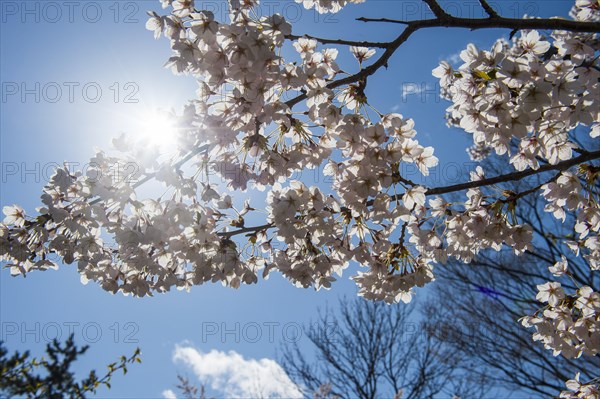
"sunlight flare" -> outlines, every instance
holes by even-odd
[[[167,111],[157,109],[153,111],[146,111],[137,118],[137,127],[136,132],[139,138],[148,143],[150,146],[157,147],[163,151],[174,149],[177,139],[177,130],[172,115]]]

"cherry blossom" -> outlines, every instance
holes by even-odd
[[[570,390],[561,392],[560,398],[571,399],[581,398],[592,399],[597,399],[600,395],[600,388],[597,382],[580,383],[579,373],[577,373],[574,378],[567,381],[565,386]]]

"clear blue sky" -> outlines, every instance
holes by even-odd
[[[178,108],[194,96],[196,85],[190,77],[174,76],[162,66],[170,54],[167,39],[154,40],[151,32],[145,30],[146,10],[162,11],[158,1],[95,1],[72,2],[12,1],[1,0],[0,79],[2,86],[0,125],[1,195],[0,206],[18,203],[34,214],[44,182],[51,174],[52,166],[66,161],[83,166],[95,147],[108,148],[111,138],[133,127],[146,109]],[[175,345],[188,340],[201,350],[233,350],[249,358],[276,358],[276,344],[280,342],[287,322],[293,327],[316,317],[316,308],[335,302],[340,295],[355,295],[355,287],[346,274],[330,291],[298,290],[277,274],[259,284],[234,290],[215,285],[195,286],[190,293],[176,292],[143,299],[108,294],[92,283],[83,287],[74,266],[63,266],[59,271],[35,272],[24,278],[12,278],[7,270],[0,271],[0,316],[2,335],[10,349],[29,349],[38,354],[48,338],[55,337],[57,328],[65,339],[72,325],[78,343],[93,343],[88,355],[79,364],[82,370],[102,367],[122,354],[130,354],[137,345],[142,348],[143,365],[132,367],[127,378],[116,377],[111,392],[102,392],[101,397],[158,398],[164,389],[172,388],[178,368],[170,361]],[[388,70],[370,80],[368,93],[374,106],[382,112],[396,111],[413,118],[422,145],[434,145],[442,165],[427,184],[435,185],[452,178],[467,159],[464,149],[468,139],[462,131],[446,129],[443,117],[447,104],[435,95],[436,82],[430,73],[440,60],[454,56],[470,42],[487,47],[505,31],[478,31],[437,29],[419,32],[392,57]],[[402,26],[353,22],[357,16],[409,18],[429,17],[420,1],[370,0],[363,6],[351,6],[339,15],[325,17],[303,9],[291,1],[263,1],[264,5],[296,22],[293,33],[377,41],[393,39]],[[571,1],[501,1],[492,2],[504,16],[519,16],[526,13],[542,16],[566,15]],[[242,334],[202,338],[202,330],[215,325],[232,329],[253,321],[262,326],[263,337],[256,342],[244,342]],[[484,16],[474,0],[443,2],[461,16]],[[205,1],[219,17],[226,15],[223,1]],[[403,97],[403,88],[411,92],[418,86],[429,91]],[[270,343],[268,323],[272,323],[275,343]],[[349,53],[342,47],[340,60],[349,61]]]

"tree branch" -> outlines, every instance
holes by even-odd
[[[558,179],[563,171],[559,171],[556,175],[549,180],[544,183],[541,184],[524,191],[511,195],[507,198],[502,200],[499,200],[499,202],[504,203],[515,202],[519,199],[526,196],[536,192],[544,185],[554,181]]]
[[[353,75],[331,82],[326,86],[330,89],[360,81],[373,74],[382,67],[387,67],[389,59],[402,44],[407,41],[412,34],[420,29],[436,27],[447,27],[468,28],[472,30],[488,28],[503,28],[515,30],[530,29],[541,29],[564,30],[576,32],[600,32],[600,22],[583,22],[556,18],[552,19],[517,19],[500,17],[489,5],[486,0],[478,0],[490,17],[486,18],[472,19],[455,17],[445,12],[436,0],[423,0],[430,8],[437,18],[424,20],[406,21],[383,18],[374,19],[362,17],[356,19],[363,22],[381,22],[401,24],[406,25],[406,29],[391,42],[375,42],[320,38],[308,35],[298,36],[288,34],[287,39],[295,40],[304,37],[326,44],[350,45],[385,48],[384,53],[372,64]],[[570,167],[589,160],[600,158],[600,151],[584,153],[584,155],[553,165],[545,165],[536,170],[529,170],[456,185],[428,189],[426,195],[438,195],[515,180],[550,170],[564,170]],[[229,238],[236,235],[268,229],[274,227],[272,223],[258,226],[241,228],[237,230],[217,233],[218,236]],[[208,149],[208,144],[197,148],[189,153],[174,165],[177,169],[197,154]],[[291,108],[308,97],[304,93],[284,103]],[[152,179],[156,174],[148,174],[132,186],[135,188]],[[101,202],[99,198],[90,201],[91,205]],[[402,195],[394,195],[392,199],[399,199]],[[374,202],[368,201],[369,206]],[[405,183],[412,183],[406,179]]]
[[[492,18],[498,18],[500,17],[492,7],[488,4],[486,0],[479,0],[479,2],[482,7],[491,19]]]
[[[583,22],[556,18],[552,19],[519,19],[496,17],[474,19],[454,17],[442,10],[442,14],[438,11],[437,18],[424,20],[406,21],[383,18],[374,19],[362,17],[356,20],[364,22],[381,22],[394,23],[406,25],[406,29],[393,41],[388,43],[381,47],[387,50],[372,64],[355,74],[329,83],[326,88],[333,89],[348,84],[354,83],[372,75],[383,66],[387,67],[389,59],[402,44],[415,32],[423,28],[446,27],[467,28],[473,30],[491,28],[502,28],[514,30],[533,29],[550,30],[564,30],[576,32],[600,32],[600,22]],[[284,103],[291,108],[307,98],[307,93],[302,93]],[[434,0],[425,0],[435,13],[436,8],[433,4],[442,9]]]
[[[490,178],[448,186],[427,189],[426,196],[438,195],[480,187],[506,182],[520,180],[526,177],[553,170],[558,170],[563,171],[571,167],[582,163],[600,158],[600,151],[586,152],[582,155],[553,165],[549,164],[542,166],[536,170],[532,169],[498,176]],[[394,199],[402,197],[397,195],[391,198]]]
[[[446,14],[446,17],[423,20],[408,21],[385,18],[367,18],[363,17],[357,18],[358,21],[367,22],[380,22],[400,24],[411,26],[417,26],[417,29],[435,27],[446,27],[465,28],[473,30],[492,28],[500,28],[516,30],[536,29],[543,30],[565,30],[573,32],[587,33],[592,32],[600,32],[600,22],[584,22],[564,19],[560,18],[538,19],[518,19],[501,17],[489,18],[466,18],[456,17]]]
[[[210,147],[208,144],[197,147],[188,153],[182,158],[173,165],[174,169],[178,169],[199,153],[208,151]],[[148,173],[141,179],[130,186],[134,189],[153,179],[156,175],[156,173]],[[90,205],[94,205],[101,202],[101,198],[96,198],[89,202]]]
[[[361,41],[357,41],[338,39],[331,39],[316,37],[311,35],[305,34],[301,36],[291,34],[285,37],[291,40],[297,40],[301,38],[313,39],[322,44],[332,44],[352,46],[372,47],[379,48],[387,48],[390,42],[381,42]]]
[[[544,165],[537,169],[529,169],[524,171],[516,172],[485,179],[448,186],[432,188],[428,188],[425,194],[426,196],[439,195],[475,188],[482,187],[505,182],[520,180],[526,177],[542,173],[553,170],[563,171],[571,167],[582,163],[600,158],[600,150],[593,152],[584,152],[581,156],[552,165],[550,164]],[[218,236],[229,238],[236,235],[270,229],[275,226],[272,224],[266,224],[258,226],[242,228],[234,231],[217,233]],[[532,193],[540,189],[541,185],[534,188],[518,194],[504,201],[512,200],[516,200]],[[397,194],[389,198],[393,201],[398,200],[402,198],[403,194]],[[548,181],[554,181],[560,176],[557,174]],[[366,205],[372,206],[375,201],[369,200]]]
[[[217,233],[218,236],[222,237],[229,238],[233,236],[245,233],[255,232],[272,228],[275,226],[271,223],[267,223],[269,224],[265,224],[258,226],[250,227],[246,227],[235,230],[234,231],[222,232]]]
[[[415,25],[409,25],[396,39],[388,44],[384,53],[374,63],[355,74],[332,82],[327,85],[327,88],[331,89],[348,84],[356,82],[374,74],[377,70],[383,66],[387,67],[387,63],[389,59],[394,53],[410,36],[414,32],[419,28]],[[296,104],[306,99],[308,95],[302,94],[284,103],[291,108]]]
[[[448,17],[450,15],[446,13],[442,7],[440,6],[436,0],[423,0],[428,6],[434,14],[437,17],[441,19]]]

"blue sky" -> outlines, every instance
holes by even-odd
[[[108,148],[111,138],[134,128],[144,113],[159,108],[180,108],[197,90],[192,78],[174,75],[162,66],[170,54],[167,39],[156,40],[144,27],[147,9],[161,12],[159,1],[50,1],[0,1],[0,79],[2,86],[0,109],[0,206],[17,203],[33,214],[43,186],[55,165],[68,161],[76,168],[86,164],[95,147]],[[277,273],[256,285],[234,290],[215,285],[195,286],[190,293],[176,292],[143,299],[108,294],[94,284],[82,285],[73,266],[64,266],[58,271],[36,272],[24,278],[11,278],[7,270],[0,271],[0,314],[2,337],[10,349],[29,349],[39,354],[47,340],[60,332],[64,340],[72,327],[78,342],[93,345],[79,364],[82,370],[101,367],[123,354],[130,354],[138,345],[142,350],[143,365],[132,367],[127,378],[116,377],[111,392],[102,391],[100,397],[159,398],[164,390],[173,387],[178,370],[193,374],[187,368],[173,364],[172,357],[177,344],[190,345],[202,351],[235,351],[247,359],[276,358],[276,347],[284,338],[293,339],[299,325],[316,318],[316,308],[335,303],[340,295],[355,295],[355,285],[344,275],[330,292],[296,289]],[[465,147],[469,140],[463,132],[446,128],[443,116],[447,104],[435,95],[436,82],[430,73],[440,60],[454,57],[470,42],[487,47],[506,30],[473,31],[437,29],[418,32],[392,57],[388,70],[369,80],[368,94],[373,105],[382,112],[396,111],[414,119],[421,144],[434,146],[441,163],[437,173],[433,172],[427,184],[438,185],[455,177],[457,169],[468,169]],[[377,41],[394,39],[402,26],[382,24],[366,24],[354,21],[355,16],[409,18],[430,17],[419,1],[368,0],[366,5],[349,7],[339,15],[321,16],[288,0],[263,2],[263,6],[296,22],[293,33]],[[492,2],[503,16],[519,16],[526,13],[542,16],[566,15],[571,1],[503,1]],[[474,0],[441,2],[461,16],[484,16]],[[223,1],[206,1],[206,7],[216,11],[217,17],[226,15]],[[350,53],[341,47],[340,65],[349,65]],[[262,335],[254,340],[256,330]]]

